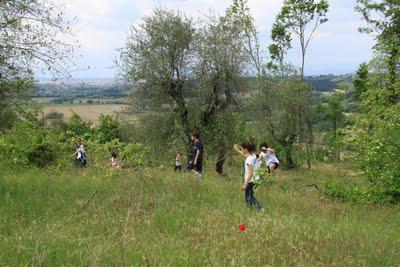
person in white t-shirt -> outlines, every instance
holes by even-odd
[[[265,162],[269,173],[270,173],[273,175],[275,175],[276,170],[279,166],[279,161],[275,154],[275,150],[269,147],[267,143],[263,142],[265,143],[260,144],[260,149],[261,151],[258,161],[263,161]]]
[[[245,199],[248,207],[252,208],[254,207],[262,211],[266,211],[265,210],[254,196],[254,192],[255,182],[259,179],[259,175],[257,173],[258,166],[259,166],[256,155],[255,156],[256,145],[252,143],[245,143],[241,145],[242,149],[238,149],[240,148],[235,144],[233,149],[246,158],[244,165],[245,170],[244,181],[242,188],[245,192]]]
[[[74,154],[72,155],[76,157],[77,166],[82,167],[80,168],[86,167],[87,161],[86,151],[83,142],[80,140],[82,139],[78,139],[76,143],[76,150]]]

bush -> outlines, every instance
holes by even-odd
[[[105,115],[101,114],[99,118],[99,125],[95,128],[95,132],[97,139],[100,143],[104,143],[109,142],[114,139],[118,139],[120,138],[119,123],[116,119],[109,115]]]
[[[49,165],[56,159],[56,155],[54,147],[48,138],[46,138],[47,133],[44,129],[44,127],[37,122],[33,121],[18,121],[7,134],[2,136],[0,140],[0,149],[2,152],[0,156],[2,164],[8,166],[15,167],[32,165],[40,167],[44,167]]]
[[[357,138],[354,142],[357,151],[356,160],[366,178],[376,187],[378,191],[384,193],[389,197],[394,199],[400,201],[400,118],[400,104],[391,108],[387,108],[385,114],[386,118],[384,120],[377,117],[372,118],[370,117],[362,122],[366,125],[363,131],[359,132]]]
[[[14,168],[36,166],[42,168],[54,168],[58,169],[72,166],[75,158],[71,156],[75,151],[74,143],[78,137],[82,139],[87,150],[89,161],[89,165],[97,168],[101,168],[106,166],[110,157],[110,153],[113,151],[117,153],[121,162],[130,166],[149,166],[153,164],[152,158],[146,157],[150,152],[146,147],[141,144],[135,143],[124,143],[119,140],[114,138],[117,134],[115,122],[110,116],[105,116],[101,117],[102,124],[100,128],[95,130],[91,129],[89,124],[81,120],[78,115],[74,114],[70,121],[66,124],[66,130],[58,126],[53,126],[47,129],[39,120],[26,120],[16,122],[10,131],[6,134],[0,136],[0,161],[4,168]]]
[[[380,187],[375,186],[371,185],[362,186],[355,184],[346,185],[335,181],[328,181],[323,184],[322,188],[322,192],[329,197],[337,199],[354,203],[362,203],[377,204],[390,203],[394,203],[397,201],[392,196],[388,195],[386,191]]]

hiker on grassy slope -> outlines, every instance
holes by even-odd
[[[190,153],[190,160],[188,165],[188,169],[194,171],[197,175],[201,177],[203,165],[204,146],[202,143],[200,139],[200,134],[198,133],[193,133],[190,135],[193,142],[193,144]]]
[[[78,139],[76,143],[76,148],[77,146],[76,152],[72,155],[76,157],[76,165],[82,168],[85,167],[86,167],[87,161],[86,151],[83,142],[80,140],[82,139]]]
[[[241,145],[242,148],[240,150],[236,144],[234,146],[234,150],[244,157],[246,157],[244,165],[245,170],[244,181],[242,188],[245,192],[245,200],[248,207],[252,208],[254,207],[262,211],[266,211],[265,210],[258,201],[254,195],[255,182],[260,179],[259,178],[257,171],[259,165],[255,153],[256,149],[256,145],[252,143],[248,142]]]
[[[269,173],[270,173],[274,176],[275,176],[276,170],[279,166],[279,161],[275,154],[275,150],[269,147],[267,143],[265,142],[261,144],[260,145],[261,152],[259,158],[258,156],[258,161],[263,161],[265,162]]]

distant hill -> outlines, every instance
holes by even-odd
[[[314,90],[318,92],[331,91],[337,88],[339,83],[351,83],[352,81],[353,74],[349,74],[339,75],[327,74],[329,75],[309,76],[305,77],[306,80],[312,84]]]
[[[122,81],[115,80],[108,78],[101,79],[97,78],[95,79],[75,79],[61,80],[41,79],[37,81],[35,88],[31,96],[34,98],[54,98],[59,102],[67,102],[73,99],[83,99],[94,98],[98,99],[107,98],[118,98],[127,96],[128,92]],[[353,74],[338,75],[328,74],[329,75],[309,76],[305,77],[306,80],[311,83],[315,91],[320,92],[331,91],[338,87],[338,84],[344,82],[351,82]]]

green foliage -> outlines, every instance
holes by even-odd
[[[366,63],[362,63],[357,71],[357,72],[353,82],[354,84],[354,99],[360,101],[362,94],[366,92],[368,87],[368,79],[369,69],[367,64]]]
[[[268,133],[268,140],[278,144],[281,151],[282,159],[287,168],[293,168],[296,162],[294,158],[295,142],[303,138],[306,130],[306,117],[309,113],[308,109],[310,96],[312,92],[310,85],[306,83],[300,78],[291,78],[280,78],[267,84],[258,94],[254,95],[252,102],[252,111],[251,118],[257,120],[254,130]]]
[[[269,65],[278,69],[281,70],[283,66],[283,61],[287,50],[291,48],[291,33],[294,33],[299,39],[301,46],[302,61],[301,70],[301,76],[304,76],[304,60],[306,52],[318,26],[324,23],[328,20],[326,17],[329,7],[328,0],[322,0],[318,1],[312,0],[285,0],[280,12],[277,16],[271,31],[271,36],[273,43],[269,46],[269,50],[272,61]],[[275,62],[279,62],[277,67]],[[308,30],[307,28],[311,26]]]
[[[73,136],[82,136],[86,135],[86,137],[91,135],[92,134],[92,130],[91,128],[92,124],[90,122],[86,122],[82,120],[82,119],[77,113],[73,112],[68,122],[67,130],[71,132]]]
[[[359,203],[366,204],[364,203],[374,204],[378,204],[395,203],[396,201],[393,197],[387,194],[387,192],[380,187],[371,185],[369,186],[364,186],[357,184],[348,184],[346,185],[337,181],[328,181],[323,184],[322,189],[323,194],[332,198],[344,201],[355,203]]]
[[[343,128],[346,122],[345,117],[343,113],[344,110],[343,103],[345,95],[345,92],[339,91],[333,93],[327,97],[327,101],[326,106],[320,103],[315,106],[314,115],[315,123],[321,130],[326,131],[326,136],[323,141],[326,146],[318,151],[320,160],[321,158],[321,152],[323,152],[323,158],[327,157],[328,159],[337,161],[340,160],[340,151],[343,144]]]
[[[357,2],[356,11],[362,14],[363,18],[368,24],[366,27],[362,27],[358,30],[365,33],[374,34],[376,42],[374,48],[378,56],[384,60],[384,68],[383,75],[386,81],[385,88],[389,94],[389,99],[390,104],[393,104],[400,100],[400,92],[397,90],[395,85],[399,82],[400,56],[400,6],[397,0],[382,0],[378,1],[364,0],[358,0]]]
[[[4,80],[10,82],[16,77],[26,78],[32,76],[32,69],[65,74],[69,66],[71,66],[70,56],[74,48],[74,42],[72,33],[69,22],[64,19],[64,14],[53,1],[27,0],[15,0],[11,1],[0,1],[0,60],[0,81]]]
[[[0,156],[1,165],[6,168],[21,168],[35,166],[43,168],[53,168],[58,169],[72,167],[75,157],[71,155],[76,151],[75,142],[79,137],[83,142],[89,159],[89,166],[97,168],[105,168],[110,158],[110,152],[116,152],[119,156],[120,161],[128,166],[140,166],[145,164],[150,167],[154,162],[154,160],[145,156],[150,153],[141,143],[124,143],[116,139],[119,135],[118,123],[111,116],[101,116],[99,127],[92,129],[90,124],[82,121],[77,114],[73,114],[69,122],[62,124],[57,124],[47,127],[40,121],[36,119],[28,120],[18,120],[6,134],[0,135],[0,148],[3,152]]]
[[[117,155],[118,159],[123,166],[131,167],[136,166],[152,166],[152,159],[147,156],[149,152],[144,146],[138,143],[124,143],[118,140],[117,138],[106,143],[100,143],[97,141],[90,140],[85,143],[86,149],[88,150],[89,160],[89,165],[98,169],[104,169],[109,162],[109,160],[111,157],[110,153],[114,151]]]
[[[105,115],[101,114],[99,118],[99,125],[96,126],[95,131],[96,136],[97,140],[101,143],[104,143],[112,141],[114,139],[119,139],[120,137],[119,123],[116,119],[109,115]]]
[[[47,167],[55,162],[56,159],[65,152],[65,148],[60,141],[63,141],[62,134],[58,134],[57,131],[46,131],[42,125],[35,121],[19,120],[21,121],[16,122],[10,131],[6,134],[0,137],[0,148],[2,152],[0,156],[2,165],[13,168],[19,168],[25,166]]]
[[[12,127],[13,123],[19,119],[24,119],[37,116],[38,110],[36,106],[28,99],[29,93],[32,89],[33,85],[33,80],[31,77],[27,78],[15,77],[10,81],[4,80],[0,78],[0,132],[4,132],[8,130]]]
[[[361,96],[360,108],[362,113],[357,122],[354,134],[354,139],[351,143],[355,148],[356,152],[355,159],[365,176],[378,191],[395,201],[400,201],[400,160],[400,151],[399,147],[400,139],[400,101],[394,102],[393,92],[400,92],[400,82],[390,83],[389,77],[380,72],[369,74],[366,91]]]
[[[260,63],[257,59],[258,54],[252,52],[257,50],[256,32],[252,18],[246,5],[246,1],[235,1],[231,8],[222,16],[209,16],[198,28],[193,24],[192,20],[177,12],[158,9],[144,19],[140,26],[132,28],[132,33],[128,36],[126,46],[121,52],[121,58],[120,63],[121,71],[127,81],[136,83],[138,87],[133,96],[131,108],[142,113],[140,117],[140,126],[136,128],[135,132],[146,139],[146,143],[162,148],[187,146],[189,142],[188,133],[194,130],[199,130],[206,139],[209,152],[223,155],[233,144],[233,139],[238,137],[238,130],[242,126],[234,124],[242,118],[235,119],[232,115],[236,101],[233,89],[243,87],[240,83],[242,77],[247,76],[246,67],[252,60],[260,73]]]
[[[354,142],[357,150],[357,161],[365,176],[384,193],[399,202],[400,198],[400,149],[399,145],[400,141],[400,106],[398,105],[384,109],[385,114],[380,114],[386,118],[384,120],[377,117],[364,116],[361,120],[362,125],[364,125],[363,131],[358,134],[357,138]]]

